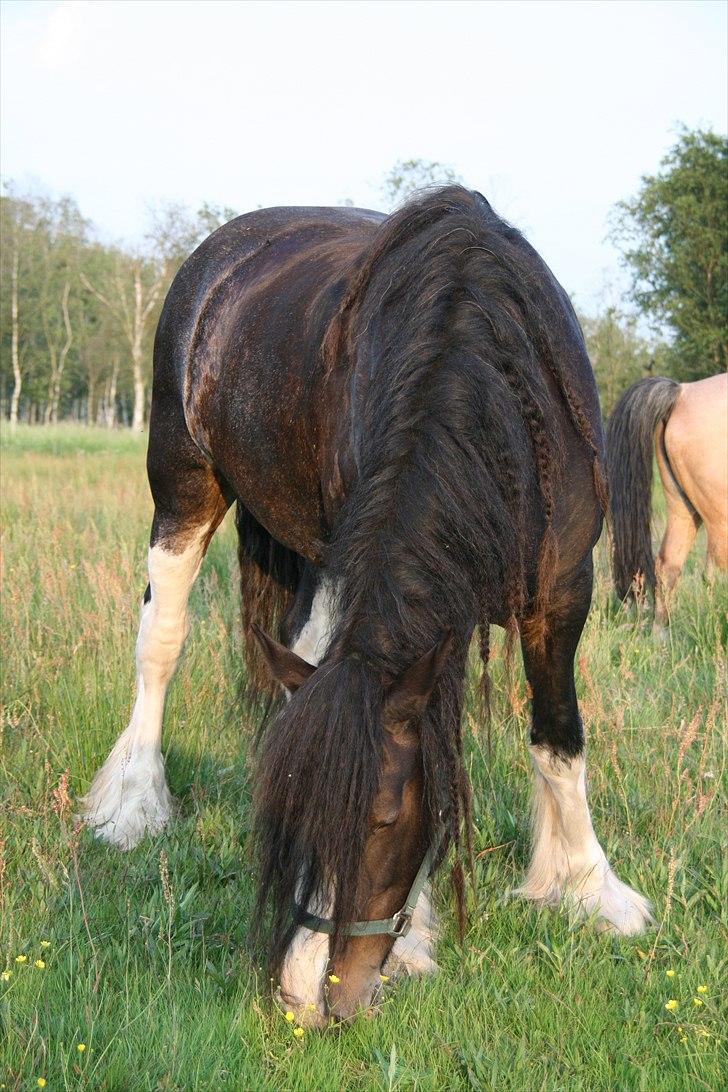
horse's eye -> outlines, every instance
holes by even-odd
[[[388,827],[393,826],[396,822],[399,815],[399,810],[384,817],[379,817],[374,821],[372,823],[372,832]]]

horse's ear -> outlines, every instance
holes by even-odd
[[[451,649],[453,638],[452,630],[448,630],[438,643],[408,668],[403,673],[389,688],[385,701],[385,722],[390,730],[395,731],[398,726],[408,723],[424,711],[434,688],[442,672]]]
[[[257,623],[252,623],[251,630],[257,641],[273,677],[290,693],[294,693],[315,671],[315,667],[284,646],[272,639]]]

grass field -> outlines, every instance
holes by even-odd
[[[725,984],[728,888],[721,844],[725,831],[725,659],[728,599],[724,582],[710,589],[702,579],[702,541],[680,586],[668,644],[654,644],[646,624],[635,625],[612,607],[601,544],[594,606],[580,649],[579,691],[589,740],[590,795],[596,829],[620,877],[652,898],[660,926],[639,938],[617,939],[508,898],[527,864],[529,780],[524,689],[508,698],[496,661],[492,756],[482,731],[469,734],[468,753],[476,796],[477,892],[464,945],[458,946],[444,877],[437,890],[444,923],[438,978],[389,988],[378,1016],[326,1034],[307,1032],[300,1040],[269,1002],[269,982],[245,944],[253,880],[246,848],[248,801],[246,758],[253,726],[250,713],[236,706],[239,631],[234,531],[229,518],[213,542],[192,598],[193,630],[168,701],[164,747],[170,784],[181,814],[164,834],[123,855],[74,828],[73,805],[126,722],[131,707],[134,645],[151,509],[144,472],[142,439],[70,428],[20,431],[2,444],[3,600],[2,864],[0,1089],[35,1089],[44,1078],[48,1089],[515,1089],[718,1089],[726,1086]]]

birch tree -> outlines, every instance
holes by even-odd
[[[10,355],[13,383],[10,405],[9,420],[12,430],[18,426],[20,400],[25,372],[24,362],[28,357],[21,342],[21,327],[25,320],[26,312],[29,316],[33,315],[31,282],[35,255],[34,236],[37,220],[31,203],[17,198],[10,192],[2,200],[3,280],[10,280]]]
[[[63,340],[59,345],[52,332],[49,309],[43,308],[42,318],[48,353],[50,368],[48,398],[44,415],[44,423],[57,424],[61,390],[61,385],[67,357],[73,342],[73,333],[69,311],[69,298],[71,287],[70,279],[66,278],[63,283],[60,305],[63,333]]]
[[[152,315],[159,301],[169,277],[168,264],[166,260],[156,263],[140,255],[130,256],[117,252],[113,270],[107,283],[100,286],[91,282],[85,273],[81,273],[81,281],[88,290],[114,317],[119,325],[129,349],[132,374],[133,407],[131,428],[139,433],[144,427],[146,390],[145,345]]]

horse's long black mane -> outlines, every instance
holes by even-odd
[[[264,732],[259,759],[256,824],[260,869],[259,910],[271,900],[274,963],[290,941],[288,911],[295,892],[304,901],[325,891],[327,878],[336,878],[333,918],[339,926],[355,917],[356,880],[378,778],[384,687],[451,628],[456,636],[452,655],[420,724],[429,835],[444,816],[450,838],[458,847],[469,828],[469,787],[462,760],[461,715],[465,659],[474,627],[507,620],[543,633],[556,554],[554,499],[561,457],[549,426],[558,398],[594,462],[596,489],[605,500],[596,439],[566,373],[568,359],[586,351],[570,304],[544,264],[517,231],[500,219],[481,195],[450,186],[417,198],[385,221],[352,274],[322,346],[327,366],[351,369],[352,442],[358,474],[338,521],[327,566],[338,592],[338,623],[326,662]]]

